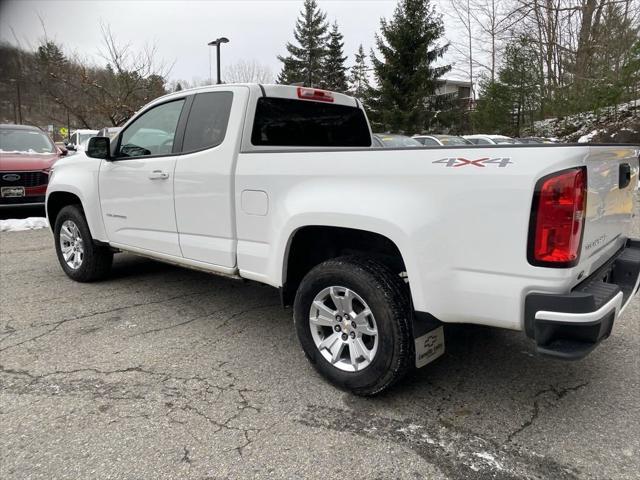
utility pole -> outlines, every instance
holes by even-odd
[[[221,44],[229,42],[229,39],[225,37],[221,37],[217,39],[208,43],[208,46],[216,46],[217,62],[217,84],[221,84],[221,71],[220,54],[220,50]],[[211,56],[210,59],[210,84],[211,82]]]
[[[11,83],[15,83],[16,87],[17,105],[17,123],[22,125],[23,121],[21,103],[21,95],[20,84],[19,80],[13,79],[9,79],[10,84]]]

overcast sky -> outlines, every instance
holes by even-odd
[[[47,36],[63,44],[67,52],[74,52],[99,61],[98,53],[101,45],[100,22],[108,24],[119,42],[131,44],[140,48],[146,43],[155,44],[158,49],[158,55],[169,64],[174,63],[170,78],[190,81],[209,78],[209,51],[208,42],[220,36],[229,37],[230,43],[222,46],[222,64],[254,60],[269,67],[276,76],[282,66],[275,56],[286,53],[285,43],[292,40],[295,21],[302,6],[303,0],[194,0],[174,1],[164,0],[0,0],[0,40],[16,44],[16,38],[25,47],[34,47],[44,35],[39,17],[43,21]],[[351,64],[359,43],[363,44],[367,53],[374,44],[374,35],[378,30],[380,17],[391,18],[396,4],[396,0],[319,0],[320,8],[327,12],[327,18],[331,23],[336,19],[345,38],[345,54],[350,56],[347,64]],[[435,4],[444,4],[446,0],[440,0]],[[452,28],[448,28],[447,34],[451,35]],[[446,25],[451,20],[445,17]]]

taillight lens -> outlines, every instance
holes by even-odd
[[[537,183],[535,193],[530,226],[528,256],[529,262],[534,265],[552,267],[571,267],[578,263],[586,211],[587,187],[587,177],[585,168],[574,168],[545,177]]]
[[[334,102],[334,98],[331,92],[326,91],[312,88],[298,87],[297,90],[297,94],[299,99],[312,100],[326,102]]]

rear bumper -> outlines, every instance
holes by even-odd
[[[569,294],[552,294],[532,293],[527,295],[525,303],[525,329],[527,336],[535,341],[536,351],[541,354],[558,358],[573,360],[582,358],[595,348],[601,341],[610,335],[614,322],[622,313],[631,299],[640,289],[640,240],[629,239],[624,247],[615,254],[607,263],[578,285]]]

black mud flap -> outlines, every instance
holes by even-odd
[[[413,333],[415,345],[415,364],[416,368],[420,368],[432,362],[444,354],[445,350],[445,344],[443,324],[430,314],[422,312],[414,312],[413,321]]]

